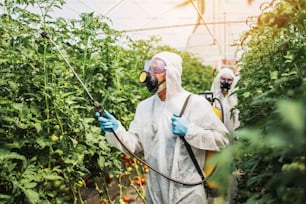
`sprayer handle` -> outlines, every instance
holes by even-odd
[[[101,104],[97,102],[94,102],[95,110],[95,112],[97,112],[101,115],[99,116],[103,116],[103,108]]]

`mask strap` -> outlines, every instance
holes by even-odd
[[[162,85],[160,84],[165,83],[166,79],[165,79],[159,83],[158,84],[158,85]]]
[[[159,86],[157,92],[158,93],[164,89],[166,88],[166,79],[165,79],[158,84]]]

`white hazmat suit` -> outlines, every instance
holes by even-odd
[[[238,104],[238,100],[236,94],[234,93],[236,84],[237,84],[238,78],[231,69],[227,68],[222,68],[218,73],[214,80],[214,81],[211,87],[211,91],[213,92],[214,98],[218,98],[221,102],[223,107],[224,121],[225,126],[227,127],[228,131],[232,133],[234,130],[240,126],[239,116],[239,112],[238,109],[234,109],[237,104]],[[220,78],[224,75],[229,75],[231,76],[233,80],[230,88],[227,94],[224,96],[220,87]]]
[[[137,107],[134,119],[130,125],[128,131],[120,124],[118,129],[115,131],[119,138],[127,147],[130,151],[135,153],[143,151],[145,159],[150,165],[166,175],[177,180],[188,183],[201,182],[201,178],[196,169],[187,151],[183,142],[178,135],[173,134],[171,126],[171,118],[174,113],[180,113],[182,107],[185,100],[190,93],[184,90],[181,85],[182,64],[182,60],[180,56],[174,53],[166,52],[161,52],[152,58],[158,57],[166,62],[166,100],[162,102],[157,94],[156,94],[139,103]],[[186,141],[190,144],[200,166],[204,166],[205,154],[205,150],[209,150],[218,151],[223,148],[228,144],[228,140],[224,135],[228,133],[224,125],[217,117],[213,111],[209,102],[201,96],[197,95],[192,95],[183,115],[189,122],[188,130],[185,136]],[[173,204],[180,203],[193,204],[207,203],[206,197],[203,185],[189,186],[178,184],[165,178],[153,171],[149,171],[147,182],[146,195],[146,204]],[[106,133],[108,142],[126,154],[128,152],[121,146],[112,133]]]

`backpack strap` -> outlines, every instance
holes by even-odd
[[[183,115],[186,108],[189,100],[191,96],[191,94],[189,95],[188,96],[185,101],[183,105],[180,113],[179,116],[180,117]]]
[[[186,140],[184,137],[180,137],[183,141],[188,152],[190,156],[197,171],[201,177],[201,179],[203,183],[204,189],[206,193],[207,198],[208,196],[211,192],[211,190],[202,171],[202,170],[197,161],[190,145]],[[189,100],[191,96],[191,93],[186,99],[184,104],[182,108],[179,116],[181,117],[183,114],[185,110]]]

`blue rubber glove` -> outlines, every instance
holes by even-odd
[[[171,119],[172,123],[172,131],[173,133],[178,135],[181,136],[185,136],[187,132],[189,125],[189,123],[185,117],[179,117],[179,115],[174,113]]]
[[[102,118],[98,112],[95,113],[98,118],[98,120],[100,124],[100,128],[104,131],[111,132],[117,130],[119,127],[119,123],[116,119],[115,117],[105,110],[104,109],[103,116]]]

